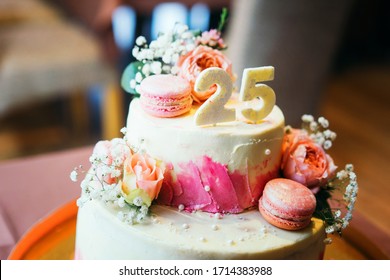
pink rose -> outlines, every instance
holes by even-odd
[[[282,148],[282,162],[281,167],[284,177],[298,182],[310,188],[315,194],[318,190],[318,187],[326,183],[334,174],[337,168],[334,164],[333,160],[324,150],[321,146],[317,144],[302,130],[297,129],[293,129],[285,135]]]
[[[141,197],[144,204],[150,205],[151,203],[158,195],[162,186],[164,169],[162,165],[154,159],[149,156],[136,153],[134,154],[125,161],[122,188],[125,198],[128,203],[133,204],[133,200],[137,197]]]
[[[230,76],[233,81],[232,65],[229,59],[225,56],[219,51],[209,47],[200,45],[185,55],[179,58],[177,65],[179,69],[178,75],[189,81],[192,87],[192,96],[195,101],[199,103],[203,102],[209,98],[217,89],[216,84],[207,91],[202,93],[194,91],[194,85],[197,78],[200,73],[204,70],[211,67],[216,67],[224,69]]]

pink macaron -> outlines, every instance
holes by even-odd
[[[144,111],[153,116],[167,118],[179,116],[187,112],[191,109],[192,104],[191,91],[192,91],[190,83],[186,80],[180,77],[168,74],[163,74],[159,75],[155,75],[147,77],[141,82],[139,91],[140,93],[140,104]]]
[[[281,178],[277,178],[269,181],[264,188],[263,194],[259,201],[259,209],[262,215],[268,222],[277,227],[288,230],[298,230],[304,228],[310,224],[312,216],[316,207],[316,199],[312,192],[305,186],[295,181]]]

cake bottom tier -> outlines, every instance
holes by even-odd
[[[288,231],[279,229],[267,223],[257,210],[251,210],[238,214],[215,215],[210,213],[200,212],[189,213],[165,206],[155,205],[151,207],[151,215],[144,223],[130,225],[123,222],[117,217],[120,210],[98,201],[91,201],[79,208],[76,232],[76,259],[194,259],[317,259],[321,259],[324,252],[324,241],[326,237],[323,222],[313,218],[311,224],[305,229],[298,231]]]

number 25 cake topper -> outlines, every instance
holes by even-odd
[[[274,67],[270,66],[265,67],[250,68],[244,69],[241,88],[239,95],[240,105],[236,108],[226,108],[225,105],[231,97],[233,90],[233,84],[231,78],[225,71],[220,68],[214,67],[209,68],[201,72],[196,81],[195,86],[195,91],[205,91],[216,83],[218,90],[206,101],[200,106],[195,115],[195,125],[199,126],[234,121],[237,119],[243,119],[249,123],[258,123],[270,114],[275,104],[276,99],[275,94],[272,88],[260,82],[273,80],[274,76]]]

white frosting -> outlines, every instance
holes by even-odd
[[[107,206],[103,202],[91,201],[79,209],[77,224],[76,247],[77,257],[84,259],[319,259],[324,249],[323,241],[325,237],[324,226],[321,220],[313,219],[311,224],[303,230],[297,231],[288,231],[279,229],[266,222],[256,209],[239,214],[224,215],[219,218],[211,214],[203,212],[188,213],[164,206],[151,206],[151,217],[146,223],[131,225],[126,224],[118,219],[116,214],[118,210]]]
[[[188,162],[205,155],[209,156],[216,162],[227,165],[230,171],[237,170],[243,171],[248,167],[261,165],[267,158],[269,161],[265,173],[279,164],[281,158],[277,156],[280,152],[284,126],[284,115],[276,105],[270,114],[259,124],[249,124],[240,121],[228,122],[210,126],[200,127],[194,125],[194,114],[199,107],[193,106],[189,113],[175,118],[159,118],[148,115],[140,108],[139,99],[131,101],[127,122],[128,140],[131,146],[138,147],[144,150],[153,157],[173,164],[175,168],[179,168],[176,164],[182,162]],[[226,105],[233,107],[238,105],[232,100]],[[273,151],[273,157],[265,154],[266,150]]]

